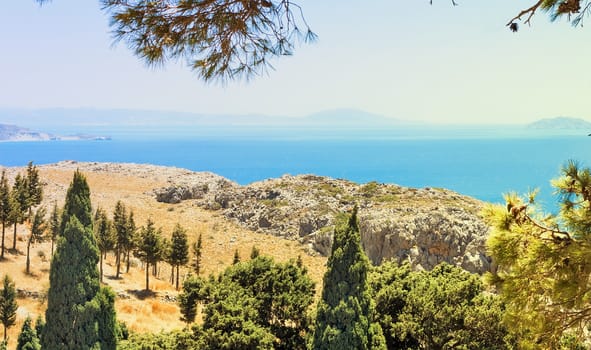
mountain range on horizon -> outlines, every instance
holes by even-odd
[[[0,140],[10,140],[103,139],[107,138],[88,135],[109,132],[114,128],[124,130],[135,130],[148,129],[160,132],[179,130],[187,131],[192,130],[223,129],[231,131],[254,130],[309,130],[320,131],[341,130],[347,132],[355,132],[359,130],[394,130],[403,128],[446,127],[449,125],[399,119],[355,109],[337,109],[323,111],[299,117],[261,115],[263,114],[221,115],[160,111],[118,109],[108,110],[84,108],[74,109],[43,109],[33,110],[0,108]],[[579,118],[563,117],[541,119],[525,125],[516,124],[508,127],[548,130],[591,130],[591,122]],[[74,136],[56,136],[61,134]],[[474,124],[465,126],[478,127]]]

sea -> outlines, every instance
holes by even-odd
[[[375,130],[349,130],[336,133],[304,130],[254,130],[233,129],[226,132],[222,130],[169,130],[161,128],[139,130],[99,130],[111,133],[112,141],[100,141],[0,142],[0,166],[24,166],[31,160],[36,164],[54,163],[63,160],[146,163],[213,172],[243,185],[269,178],[279,177],[285,174],[314,174],[350,180],[359,183],[374,181],[418,188],[427,187],[445,188],[489,202],[503,202],[503,194],[510,192],[525,194],[534,189],[539,189],[538,202],[550,212],[559,207],[550,180],[559,176],[561,167],[569,160],[577,161],[582,166],[591,166],[591,139],[584,130],[564,132],[531,130],[511,127],[479,127],[410,128],[393,131]]]

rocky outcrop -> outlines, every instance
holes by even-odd
[[[191,198],[195,204],[204,208],[220,210],[224,216],[252,230],[300,241],[314,253],[326,255],[330,253],[335,222],[356,204],[360,207],[360,227],[363,246],[374,265],[391,258],[399,262],[408,261],[418,269],[429,269],[443,261],[463,267],[469,271],[481,273],[490,269],[490,259],[486,254],[484,244],[488,229],[478,214],[483,203],[476,200],[445,189],[413,189],[390,184],[380,184],[373,182],[361,185],[348,181],[312,175],[286,176],[276,179],[270,179],[245,186],[215,181],[213,186],[209,183],[201,181],[187,182],[156,190],[155,195],[158,200],[172,203]]]

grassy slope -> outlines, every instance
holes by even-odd
[[[317,282],[317,289],[321,287],[321,281],[325,268],[326,258],[308,256],[298,243],[250,231],[229,222],[218,214],[198,208],[189,201],[174,205],[156,202],[149,193],[153,189],[167,184],[155,178],[129,176],[118,173],[90,172],[86,171],[86,175],[91,189],[93,209],[99,206],[111,213],[117,200],[121,200],[134,211],[137,226],[143,225],[148,218],[152,218],[157,226],[161,226],[165,235],[169,236],[175,224],[179,221],[188,231],[192,243],[201,233],[203,238],[204,274],[218,273],[230,264],[237,248],[243,258],[247,258],[253,245],[258,247],[262,253],[281,261],[301,255],[312,277]],[[153,297],[141,300],[134,296],[134,292],[144,289],[145,274],[140,266],[135,266],[118,281],[110,277],[114,274],[113,259],[110,255],[105,265],[105,275],[104,282],[112,287],[117,293],[131,295],[128,299],[118,298],[116,305],[119,319],[125,321],[132,330],[141,332],[165,330],[182,327],[179,310],[175,303],[164,301],[162,296],[169,295],[173,296],[177,293],[168,281],[171,272],[166,264],[161,265],[159,279],[151,279],[151,287],[157,294]],[[18,254],[7,254],[6,259],[0,262],[0,275],[8,274],[15,280],[17,288],[32,291],[45,292],[48,287],[49,262],[38,255],[41,250],[46,257],[50,256],[50,243],[37,244],[31,249],[32,261],[32,275],[25,275],[26,229],[20,226],[17,241]],[[44,204],[49,212],[55,201],[61,206],[73,172],[69,169],[47,168],[41,167],[40,172],[41,178],[46,183]],[[22,323],[27,315],[36,318],[38,314],[43,314],[46,306],[43,301],[30,298],[22,298],[18,300],[19,306],[17,324],[9,330],[9,349],[14,348]],[[7,233],[7,247],[12,246],[12,228]]]

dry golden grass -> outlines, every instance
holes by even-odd
[[[263,254],[271,256],[278,261],[284,261],[301,256],[319,290],[325,269],[326,258],[309,256],[299,243],[250,231],[227,220],[217,212],[203,210],[190,201],[174,204],[157,203],[150,193],[153,189],[168,185],[163,180],[128,176],[124,174],[99,172],[84,172],[90,185],[93,208],[101,207],[112,213],[115,203],[120,199],[128,208],[133,210],[138,227],[144,224],[148,218],[152,218],[158,227],[162,227],[165,236],[170,236],[174,226],[179,223],[187,230],[192,244],[201,233],[203,242],[203,275],[218,274],[230,265],[237,249],[243,260],[249,258],[252,247],[256,246]],[[117,317],[126,323],[131,330],[139,332],[154,332],[182,327],[178,305],[161,299],[165,295],[177,296],[177,292],[169,282],[171,269],[164,263],[160,264],[158,279],[150,276],[150,288],[155,292],[155,296],[140,300],[133,293],[145,288],[145,273],[141,266],[134,266],[118,280],[111,277],[115,274],[113,257],[109,255],[104,265],[104,283],[112,287],[116,293],[130,295],[130,298],[116,298]],[[16,283],[17,288],[30,291],[45,292],[48,288],[50,242],[38,244],[31,248],[32,270],[30,275],[25,274],[26,230],[19,226],[17,245],[20,254],[7,254],[5,260],[0,262],[0,277],[7,273]],[[46,184],[44,205],[50,210],[55,201],[61,207],[73,172],[52,167],[40,167],[40,176]],[[18,300],[19,306],[17,324],[9,329],[9,348],[14,348],[23,321],[28,314],[34,319],[45,311],[46,306],[42,301],[27,298]],[[12,247],[12,228],[7,230],[6,246]],[[181,278],[188,273],[186,269],[181,271]],[[40,255],[39,251],[43,252],[45,259]]]

